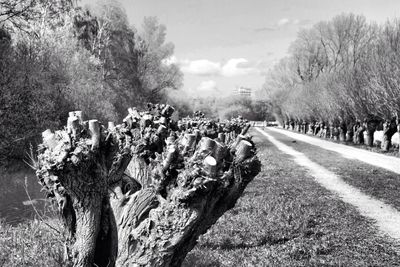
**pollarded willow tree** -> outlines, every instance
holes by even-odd
[[[368,23],[365,17],[352,14],[342,14],[328,21],[319,22],[310,28],[300,31],[298,37],[293,43],[288,57],[280,62],[268,75],[264,86],[270,101],[273,105],[279,120],[299,124],[305,121],[311,124],[329,125],[331,132],[335,129],[340,132],[340,140],[352,141],[358,144],[363,142],[372,147],[374,132],[378,128],[383,130],[382,149],[387,151],[391,144],[391,138],[400,128],[399,88],[400,83],[399,74],[400,25],[398,21],[392,21],[380,26],[373,23]]]
[[[149,109],[144,113],[132,108],[123,123],[115,126],[112,122],[106,128],[96,120],[82,121],[81,111],[71,112],[66,128],[53,133],[49,129],[43,133],[43,143],[39,148],[38,160],[36,164],[38,178],[50,197],[58,203],[59,211],[68,233],[67,254],[71,264],[75,266],[179,266],[187,254],[194,246],[199,235],[203,234],[224,212],[233,207],[248,183],[259,173],[261,164],[256,155],[256,147],[247,134],[249,125],[240,120],[219,124],[205,119],[201,116],[175,124],[170,118],[174,110],[170,105],[149,105]]]

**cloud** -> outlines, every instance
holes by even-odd
[[[251,65],[249,61],[243,58],[234,58],[229,60],[228,60],[221,70],[222,76],[229,77],[245,75],[251,74],[257,72],[257,70],[252,66]]]
[[[256,66],[255,62],[250,62],[244,58],[232,58],[224,62],[214,62],[206,59],[194,60],[192,61],[188,60],[184,60],[179,63],[183,72],[189,74],[201,76],[218,76],[229,77],[245,75],[253,74],[258,72]]]
[[[255,32],[269,32],[276,31],[285,27],[293,25],[294,26],[307,26],[311,24],[312,23],[311,20],[305,19],[302,20],[296,19],[282,18],[272,25],[264,27],[262,27],[254,29]]]
[[[287,25],[291,23],[291,20],[287,18],[283,18],[281,19],[277,22],[277,25],[280,27]]]
[[[201,84],[197,87],[197,91],[201,91],[205,92],[214,91],[218,90],[217,85],[217,83],[213,80],[207,80],[209,81],[204,81],[200,83]]]
[[[267,32],[265,31],[269,32],[277,30],[276,29],[276,27],[260,27],[262,28],[257,28],[253,30],[256,32]]]
[[[205,59],[201,59],[201,60],[188,61],[188,60],[184,61],[181,63],[182,67],[181,68],[183,72],[196,75],[209,76],[213,75],[217,75],[220,73],[221,69],[221,64],[219,63],[210,61]]]

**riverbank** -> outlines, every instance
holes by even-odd
[[[22,162],[18,162],[6,167],[0,167],[0,220],[10,224],[15,225],[24,221],[27,219],[32,219],[35,217],[36,213],[32,206],[33,203],[36,209],[43,211],[48,204],[43,193],[41,191],[41,187],[38,183],[34,171],[26,164]]]

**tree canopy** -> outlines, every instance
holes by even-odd
[[[400,110],[398,98],[400,94],[399,79],[399,53],[400,41],[399,37],[400,27],[399,20],[389,21],[380,26],[373,22],[368,23],[364,16],[349,14],[341,14],[328,21],[319,22],[309,29],[304,29],[299,32],[297,39],[293,42],[289,51],[289,56],[285,58],[268,73],[263,88],[265,94],[272,105],[276,117],[281,120],[321,120],[327,122],[365,120],[375,119],[388,120],[398,117]]]

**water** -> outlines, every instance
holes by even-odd
[[[6,222],[14,225],[23,221],[37,217],[36,213],[32,205],[34,205],[41,215],[45,209],[49,204],[45,199],[44,193],[41,191],[41,187],[38,183],[34,171],[24,166],[11,171],[7,170],[0,170],[0,219]],[[32,201],[31,202],[26,192],[27,190],[30,197]]]

